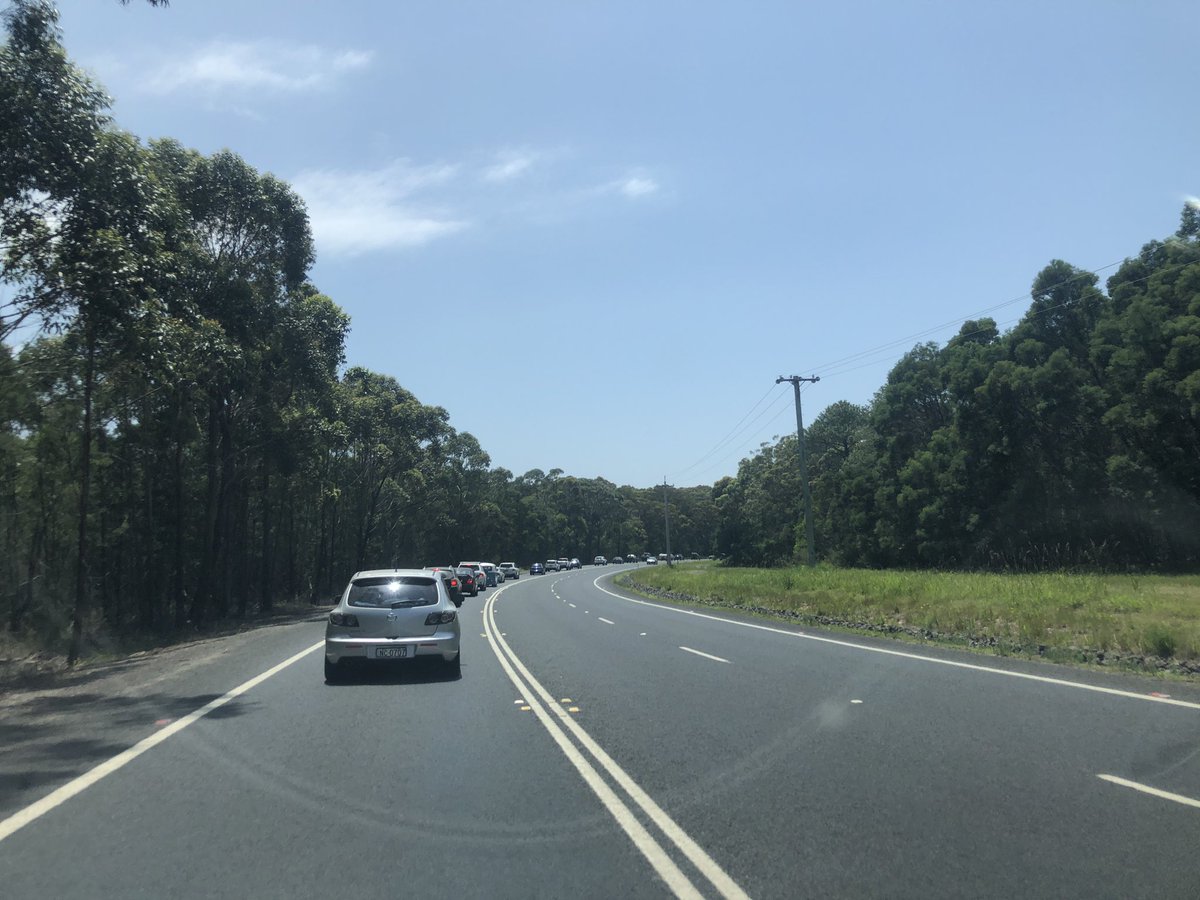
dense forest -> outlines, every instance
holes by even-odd
[[[308,279],[315,252],[305,206],[289,185],[226,151],[207,156],[169,140],[143,142],[113,125],[105,93],[65,55],[53,6],[44,0],[18,0],[5,12],[6,41],[0,49],[0,611],[8,631],[84,653],[89,635],[105,632],[171,632],[293,601],[327,601],[358,567],[444,564],[464,557],[518,560],[664,550],[664,498],[670,502],[672,550],[759,565],[788,563],[804,552],[794,437],[765,447],[715,486],[638,488],[537,469],[519,476],[495,466],[475,438],[450,427],[447,410],[423,404],[390,375],[346,364],[347,315]],[[869,407],[835,402],[807,433],[820,558],[862,566],[1196,568],[1200,560],[1200,215],[1189,205],[1174,237],[1147,245],[1099,290],[1097,277],[1057,261],[1038,274],[1025,320],[1002,335],[992,320],[969,321],[947,345],[920,344],[897,364]]]
[[[1033,281],[1031,306],[1017,325],[1002,335],[990,318],[967,322],[943,348],[932,342],[916,346],[896,364],[868,407],[840,401],[826,408],[807,431],[817,551],[825,559],[848,566],[1031,569],[1059,568],[1192,570],[1200,566],[1200,212],[1196,203],[1186,204],[1178,232],[1125,261],[1100,291],[1097,276],[1055,259]],[[803,549],[796,440],[790,437],[742,462],[736,477],[720,481],[713,490],[721,513],[720,554],[741,564],[772,565],[799,558]]]
[[[12,4],[6,15],[7,39],[0,53],[0,544],[0,605],[9,631],[54,639],[72,632],[72,655],[94,629],[164,631],[266,608],[283,599],[326,600],[359,567],[441,564],[467,557],[520,560],[660,549],[664,493],[535,470],[519,477],[495,467],[473,436],[450,428],[446,410],[424,405],[391,376],[344,364],[348,317],[306,277],[315,253],[304,204],[285,182],[253,169],[231,151],[205,156],[167,139],[144,144],[112,125],[106,97],[65,55],[52,4],[30,0]],[[717,519],[710,489],[672,490],[674,547],[686,551],[708,549]]]

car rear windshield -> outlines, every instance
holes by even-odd
[[[358,607],[390,608],[429,605],[437,603],[438,597],[436,582],[433,577],[406,576],[374,577],[358,579],[352,582],[347,604]]]

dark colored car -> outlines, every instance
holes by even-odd
[[[539,575],[545,573],[545,568],[541,562],[535,562],[530,565],[529,570],[529,575]]]
[[[479,588],[476,582],[476,571],[468,567],[455,567],[454,571],[458,577],[464,594],[472,597],[477,596],[479,592]]]
[[[458,576],[452,569],[435,569],[433,571],[434,575],[442,580],[445,585],[451,601],[456,607],[460,607],[464,601],[464,596]]]

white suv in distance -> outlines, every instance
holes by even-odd
[[[505,578],[519,579],[520,575],[520,571],[514,562],[502,562],[499,567]]]
[[[348,664],[408,660],[421,656],[439,658],[455,675],[460,673],[460,625],[455,606],[442,579],[435,573],[412,569],[361,571],[352,576],[338,604],[328,617],[325,640],[324,672],[327,683],[340,681]]]
[[[597,566],[607,565],[608,561],[605,557],[601,555],[597,555],[594,559],[593,564]]]

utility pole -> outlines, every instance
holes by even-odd
[[[810,487],[808,477],[805,441],[802,417],[800,383],[805,382],[814,383],[820,380],[819,376],[803,377],[794,375],[789,377],[780,376],[775,383],[779,384],[786,381],[791,383],[794,389],[794,395],[797,424],[798,452],[803,493],[806,535],[807,565],[811,567],[815,565],[815,540]]]
[[[663,487],[666,548],[667,562],[668,566],[673,565],[673,559],[670,544],[670,532],[669,503],[667,489],[667,481],[665,477]]]

